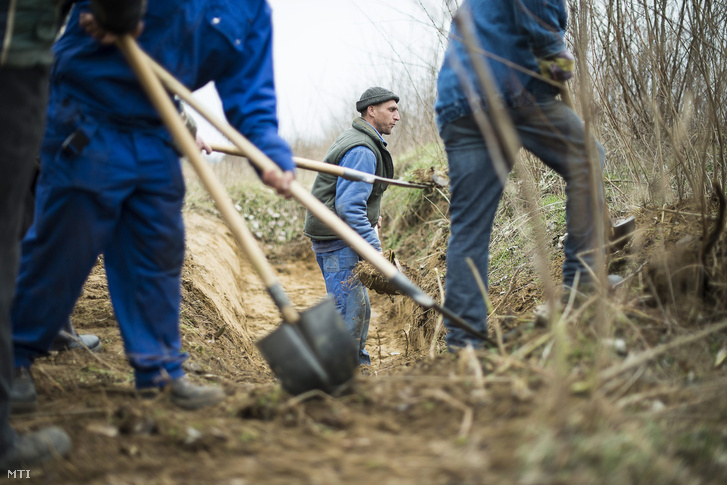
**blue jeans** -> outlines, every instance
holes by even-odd
[[[489,247],[494,218],[504,188],[496,173],[485,142],[472,116],[466,116],[444,125],[440,134],[444,142],[448,159],[451,188],[451,236],[448,244],[445,306],[458,314],[479,331],[486,332],[486,305],[466,260],[470,256],[487,286]],[[587,156],[583,123],[576,113],[557,99],[509,110],[522,145],[566,180],[566,222],[568,235],[565,245],[565,260],[563,264],[563,283],[570,286],[578,272],[581,282],[589,281],[590,275],[581,261],[592,267],[595,259],[595,249],[602,251],[603,244],[595,239],[594,215],[603,213],[603,196],[600,184],[594,198],[591,188],[591,168]],[[476,347],[484,344],[480,339],[452,326],[445,320],[448,329],[447,344],[450,349],[466,346],[469,342]],[[604,153],[602,146],[592,139],[596,146],[600,164],[603,165]],[[595,219],[598,224],[602,220],[600,216]]]
[[[349,247],[329,252],[316,253],[316,259],[324,277],[327,292],[333,296],[337,310],[341,313],[343,320],[353,336],[359,350],[359,364],[370,365],[370,357],[365,348],[369,325],[371,312],[370,304],[367,290],[361,282],[355,275],[353,270],[360,259],[357,253]]]

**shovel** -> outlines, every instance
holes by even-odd
[[[485,334],[477,330],[455,313],[439,304],[421,289],[413,283],[379,252],[299,183],[294,180],[290,187],[293,197],[335,233],[363,258],[375,267],[406,296],[425,309],[432,309],[447,318],[452,325],[480,338],[493,347],[497,345]],[[139,49],[140,54],[144,56],[155,73],[171,93],[176,95],[194,109],[232,142],[260,171],[279,170],[278,166],[229,124],[225,121],[219,119],[197,100],[193,97],[191,92],[162,67]]]
[[[274,373],[278,376],[284,389],[294,395],[316,389],[332,394],[342,393],[352,381],[358,362],[358,348],[330,298],[301,313],[295,310],[273,270],[249,229],[243,222],[221,184],[202,157],[195,143],[160,81],[154,73],[146,56],[132,37],[125,35],[118,40],[118,44],[158,112],[179,146],[187,157],[210,194],[241,249],[251,262],[283,317],[284,323],[257,344]]]
[[[348,180],[373,184],[377,182],[389,185],[411,188],[425,189],[433,187],[434,183],[430,184],[415,183],[373,175],[359,170],[351,169],[328,163],[320,162],[299,157],[292,157],[297,168],[313,171],[325,173],[343,178]],[[244,157],[242,151],[233,146],[226,146],[210,145],[211,149],[217,152]]]

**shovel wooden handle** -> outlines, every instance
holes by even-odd
[[[420,306],[437,311],[449,319],[452,324],[481,338],[493,345],[492,341],[484,334],[475,329],[463,319],[451,311],[438,304],[420,288],[413,283],[379,252],[299,183],[295,180],[291,183],[290,190],[295,199],[335,233],[363,258],[372,264],[394,285],[405,295],[411,298]],[[191,92],[137,46],[136,53],[147,61],[140,64],[149,66],[169,91],[178,96],[194,109],[232,142],[262,172],[270,170],[281,171],[277,165],[228,123],[218,118],[192,96]]]
[[[276,275],[249,229],[242,221],[223,187],[201,155],[200,151],[163,86],[154,73],[148,61],[149,57],[142,51],[134,39],[127,34],[118,39],[117,44],[127,59],[147,94],[180,148],[186,156],[209,193],[240,247],[247,256],[280,310],[284,320],[288,323],[297,323],[300,318],[299,314],[287,298]]]
[[[225,121],[220,119],[193,97],[191,92],[145,53],[139,49],[140,55],[144,56],[152,70],[170,92],[178,96],[208,121],[225,136],[262,172],[281,169],[261,151],[235,129]],[[294,180],[291,184],[291,193],[294,198],[340,237],[360,255],[371,263],[388,278],[393,279],[399,274],[395,267],[374,248],[314,196],[307,191],[301,184]]]
[[[378,182],[402,187],[422,189],[427,188],[431,188],[433,184],[420,184],[382,177],[358,170],[342,167],[338,165],[316,161],[299,157],[292,157],[296,167],[306,170],[325,173],[353,181],[364,182],[370,184]],[[211,149],[216,152],[223,153],[231,155],[244,157],[246,155],[242,151],[233,146],[210,145]]]

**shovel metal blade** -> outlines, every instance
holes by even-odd
[[[283,323],[274,331],[260,340],[256,344],[273,372],[279,379],[283,388],[292,395],[297,395],[311,390],[318,389],[328,392],[331,386],[328,376],[297,326]]]
[[[335,395],[345,392],[351,385],[358,362],[358,348],[331,299],[327,298],[308,310],[300,313],[300,320],[295,324],[283,323],[273,332],[257,342],[257,346],[286,391],[292,395],[296,395],[316,389]]]
[[[336,308],[332,298],[325,298],[314,306],[301,313],[298,325],[309,346],[326,372],[332,389],[328,392],[332,394],[339,394],[349,387],[352,381],[359,362],[358,348],[350,332]]]
[[[627,218],[619,221],[613,226],[610,244],[613,249],[618,250],[623,249],[632,238],[636,228],[635,216],[630,216]]]

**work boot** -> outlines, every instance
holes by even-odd
[[[17,435],[14,445],[4,457],[0,458],[0,469],[4,474],[6,470],[11,471],[37,465],[50,459],[67,455],[71,449],[71,440],[66,432],[57,427],[48,427],[35,432]]]
[[[214,405],[222,401],[225,397],[225,393],[220,387],[195,385],[188,380],[186,376],[172,380],[169,384],[170,388],[170,394],[172,403],[181,408],[186,409],[193,410],[208,406]]]
[[[37,406],[37,393],[33,378],[28,367],[22,367],[15,369],[9,394],[10,408],[11,414],[19,414],[32,412],[36,410]]]
[[[569,302],[572,292],[576,291],[573,303],[574,307],[578,307],[588,300],[595,293],[595,286],[590,282],[582,284],[579,284],[576,289],[570,286],[564,285],[560,301],[553,310],[557,312],[562,312]],[[540,304],[534,310],[535,326],[547,327],[551,319],[551,311],[547,304]],[[610,292],[623,283],[624,279],[618,275],[612,274],[607,276],[607,282]]]
[[[595,293],[595,285],[591,282],[579,284],[576,289],[575,304],[579,304],[584,302]],[[620,275],[610,274],[607,278],[608,291],[611,291],[623,283],[624,279]],[[570,295],[574,288],[570,286],[564,285],[561,297],[561,303],[566,306],[569,301]]]
[[[93,352],[97,352],[101,350],[102,346],[101,340],[95,335],[86,334],[84,335],[78,335],[72,325],[70,320],[70,318],[64,327],[55,338],[51,346],[50,350],[60,352],[79,349],[86,347]]]

